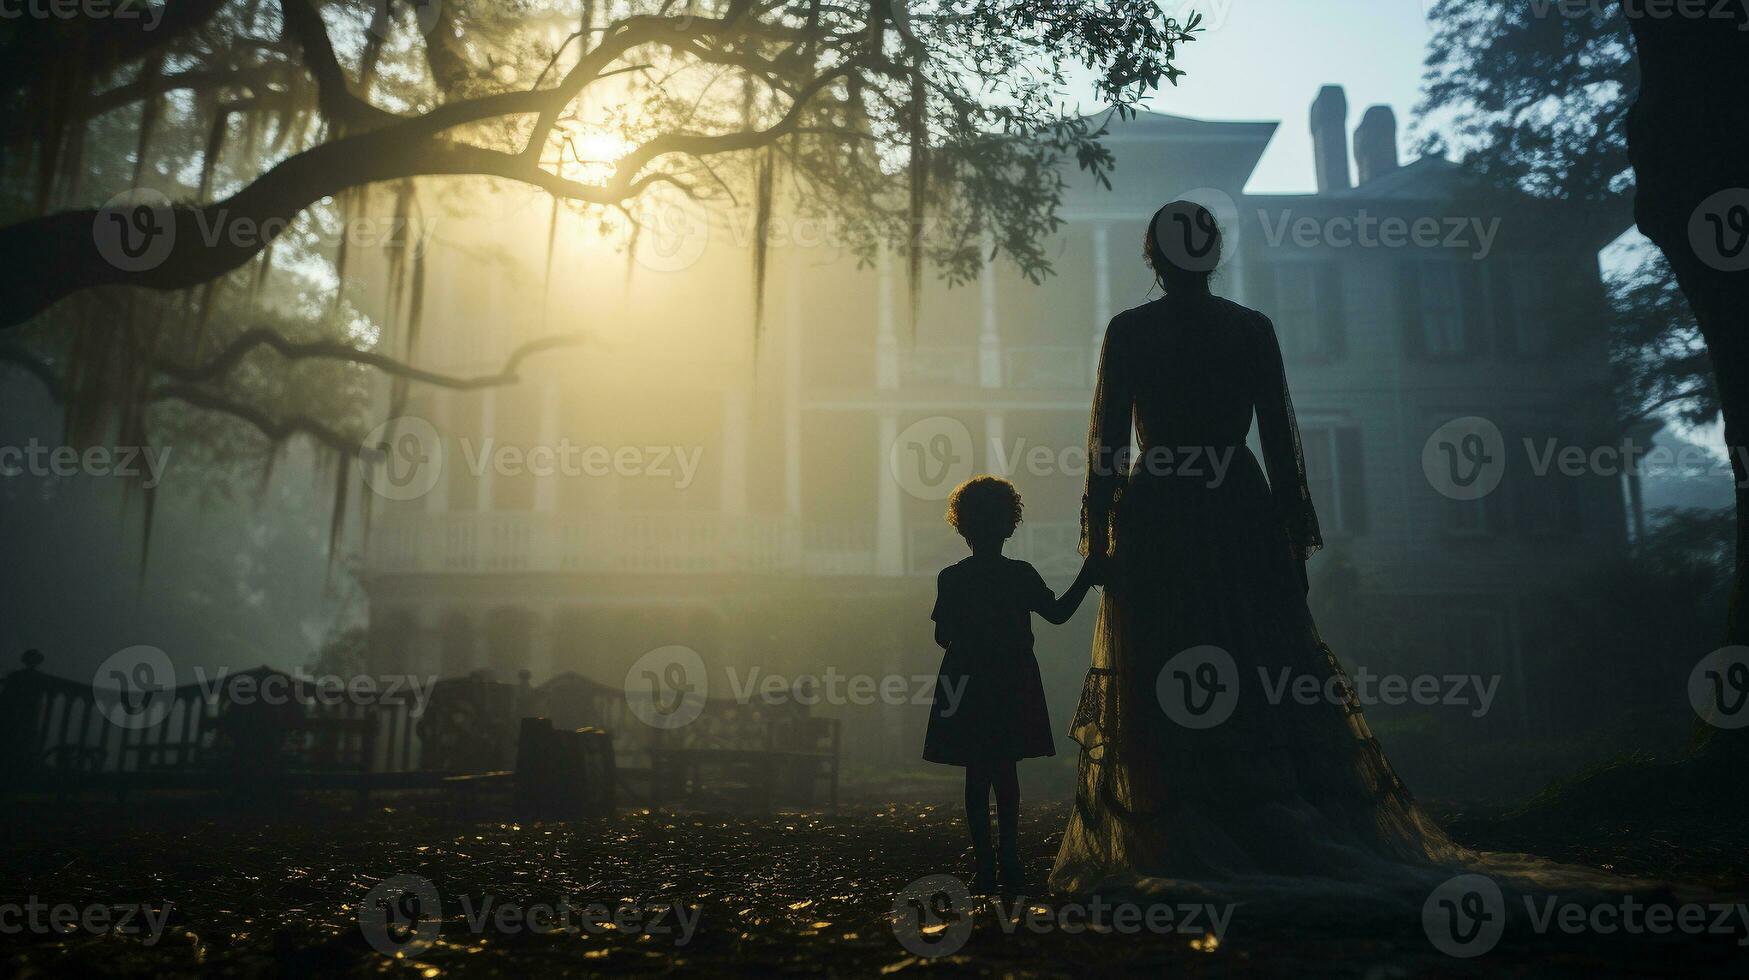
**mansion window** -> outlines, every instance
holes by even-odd
[[[1411,355],[1437,360],[1485,355],[1490,348],[1487,270],[1476,262],[1448,257],[1405,260],[1398,269],[1399,306],[1405,331],[1405,346]]]
[[[1419,264],[1419,314],[1423,349],[1430,357],[1454,357],[1466,354],[1463,292],[1459,268],[1455,263],[1427,261]]]
[[[1345,327],[1339,266],[1332,262],[1306,261],[1284,261],[1272,268],[1267,285],[1273,293],[1270,303],[1284,357],[1291,359],[1334,359],[1343,355],[1345,347]]]
[[[1554,328],[1559,312],[1557,266],[1547,259],[1520,264],[1511,280],[1514,303],[1512,313],[1516,326],[1514,338],[1518,352],[1531,355],[1547,354],[1553,344]]]

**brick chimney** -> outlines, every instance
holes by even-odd
[[[1311,109],[1310,117],[1317,188],[1320,194],[1351,188],[1349,169],[1347,131],[1346,127],[1347,107],[1345,92],[1341,86],[1327,85],[1322,88]]]
[[[1393,110],[1387,105],[1375,105],[1368,109],[1354,135],[1354,153],[1360,186],[1399,168],[1397,141],[1397,123]]]

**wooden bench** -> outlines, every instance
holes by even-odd
[[[405,703],[376,701],[353,694],[337,702],[316,697],[310,681],[264,667],[234,675],[210,690],[194,683],[160,691],[150,726],[112,724],[101,709],[120,693],[45,674],[42,655],[32,650],[0,686],[0,792],[112,793],[121,799],[134,790],[205,790],[269,796],[300,790],[346,790],[364,805],[375,791],[442,789],[472,799],[484,791],[510,788],[519,768],[529,780],[551,777],[557,787],[591,781],[591,798],[622,796],[658,804],[837,806],[840,736],[837,720],[813,717],[795,702],[707,700],[689,723],[668,729],[647,724],[632,711],[625,691],[568,672],[532,688],[526,671],[516,685],[479,674],[439,681],[420,715]],[[539,753],[519,755],[520,725],[530,717],[549,721],[534,734],[554,757],[570,759],[573,769],[553,769]],[[236,698],[231,692],[260,689],[270,680],[291,695],[270,703]],[[547,809],[580,811],[560,788]]]
[[[105,707],[117,704],[122,693],[45,674],[42,655],[32,649],[0,687],[0,777],[7,793],[47,792],[62,797],[89,792],[110,793],[120,799],[137,790],[219,790],[270,797],[298,790],[346,790],[365,802],[373,790],[435,786],[441,775],[411,770],[411,720],[406,704],[385,705],[355,691],[342,698],[320,697],[310,680],[265,667],[228,675],[210,685],[189,684],[154,692],[140,723],[118,724],[105,715]],[[273,696],[259,695],[272,686]]]

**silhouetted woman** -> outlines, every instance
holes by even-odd
[[[1221,258],[1221,236],[1212,214],[1196,204],[1176,201],[1154,216],[1144,250],[1165,295],[1115,317],[1107,330],[1091,420],[1082,545],[1106,583],[1093,648],[1093,663],[1071,731],[1082,750],[1077,798],[1053,873],[1054,890],[1085,891],[1111,875],[1211,878],[1266,874],[1358,877],[1379,863],[1424,864],[1456,859],[1460,853],[1420,809],[1395,775],[1366,725],[1346,675],[1318,634],[1307,606],[1304,561],[1322,546],[1275,330],[1266,316],[1211,294],[1209,281]],[[1245,442],[1255,413],[1267,477]],[[1141,444],[1131,448],[1132,422]]]

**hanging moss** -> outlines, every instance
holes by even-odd
[[[762,340],[768,267],[769,233],[773,208],[773,175],[775,167],[774,152],[768,148],[760,156],[756,165],[755,188],[755,204],[756,212],[753,247],[754,299],[754,344],[756,353]]]
[[[213,118],[203,152],[202,165],[196,192],[196,201],[203,204],[208,201],[228,130],[229,112],[210,97],[207,102]]]
[[[138,128],[135,165],[132,183],[136,188],[142,185],[149,162],[151,142],[161,117],[162,109],[162,98],[154,96],[148,96],[142,100],[140,122]],[[151,83],[161,76],[163,63],[161,55],[155,55],[147,60],[142,66],[139,77],[142,82]]]
[[[911,329],[913,340],[916,333],[921,301],[924,248],[924,220],[929,187],[928,96],[927,87],[920,63],[913,66],[909,109],[910,187],[906,251]]]

